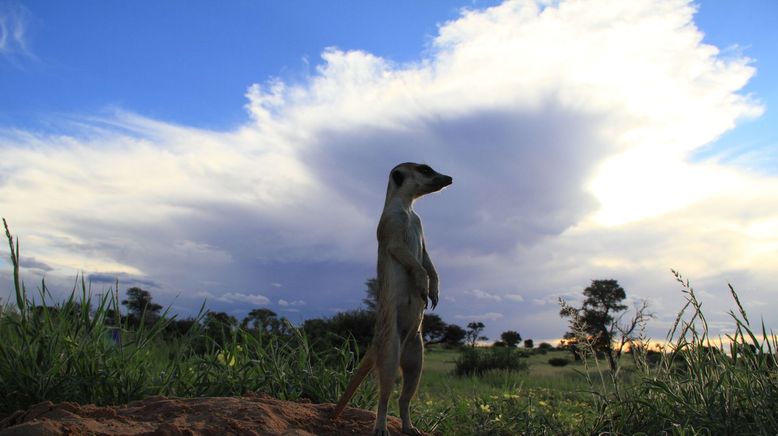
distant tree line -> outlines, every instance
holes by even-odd
[[[239,329],[252,334],[265,334],[283,336],[291,335],[296,328],[302,330],[315,349],[327,349],[341,346],[347,340],[352,340],[363,353],[372,341],[378,292],[377,279],[371,278],[365,282],[366,289],[362,308],[340,312],[330,317],[306,319],[300,326],[295,327],[285,318],[266,308],[254,308],[241,320],[225,312],[208,311],[196,317],[166,319],[162,333],[163,339],[182,337],[194,329],[202,330],[209,343],[202,347],[222,345]],[[488,340],[482,333],[486,325],[479,321],[469,322],[465,328],[455,324],[446,323],[438,314],[425,313],[422,325],[422,338],[427,345],[438,344],[453,348],[464,346],[475,348],[478,344]],[[126,290],[126,298],[120,302],[126,309],[126,314],[120,314],[111,309],[107,311],[106,323],[114,326],[118,323],[133,328],[152,325],[163,316],[162,306],[154,302],[150,291],[137,287]],[[517,347],[523,339],[517,331],[510,330],[502,333],[500,341],[495,342],[493,346]],[[533,341],[529,339],[524,341],[525,348],[533,348]]]

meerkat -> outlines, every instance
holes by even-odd
[[[424,310],[431,304],[432,310],[437,306],[439,295],[439,279],[435,268],[428,254],[420,219],[412,207],[415,200],[427,194],[439,191],[452,183],[452,177],[437,172],[426,164],[402,163],[391,169],[384,207],[377,230],[378,248],[377,268],[378,294],[374,339],[331,416],[335,420],[346,406],[361,383],[371,370],[376,370],[379,387],[379,398],[374,431],[375,436],[388,436],[387,423],[387,408],[398,367],[402,370],[403,383],[399,403],[403,432],[412,435],[421,435],[420,431],[414,427],[410,419],[409,404],[418,387],[423,363],[423,342],[421,328]]]

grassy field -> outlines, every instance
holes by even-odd
[[[590,353],[588,359],[562,367],[549,366],[549,358],[570,356],[560,351],[522,356],[518,371],[492,370],[476,376],[456,376],[453,371],[462,351],[429,346],[418,398],[411,404],[416,425],[426,431],[440,435],[602,434],[778,434],[778,364],[775,335],[763,326],[753,327],[733,289],[734,310],[730,313],[736,329],[726,338],[709,338],[707,323],[693,289],[679,276],[687,303],[668,336],[666,351],[651,365],[643,353],[623,356],[615,373]],[[93,297],[84,281],[65,301],[51,302],[44,282],[35,296],[29,295],[19,275],[17,248],[8,234],[14,275],[15,304],[0,309],[0,417],[44,400],[100,404],[120,404],[152,395],[197,396],[229,396],[261,391],[282,399],[333,402],[340,396],[357,362],[352,342],[325,350],[316,350],[300,330],[294,329],[282,336],[238,329],[217,340],[196,323],[187,333],[172,340],[161,335],[171,318],[163,316],[152,323],[111,325],[111,312],[120,310],[112,291],[99,298]],[[368,409],[375,406],[375,384],[366,382],[351,404]]]
[[[443,434],[574,434],[587,431],[583,428],[596,418],[586,411],[592,411],[591,394],[592,388],[584,374],[594,372],[582,362],[573,362],[563,367],[552,367],[547,361],[554,357],[571,358],[570,353],[561,351],[532,354],[526,358],[527,370],[512,372],[499,370],[491,371],[479,376],[454,376],[455,361],[459,356],[459,351],[440,347],[428,347],[425,356],[425,367],[416,404],[417,414],[423,417],[422,427]]]
[[[484,393],[491,395],[498,393],[502,394],[505,389],[533,388],[550,389],[573,392],[589,389],[585,377],[580,373],[587,370],[582,362],[575,362],[563,367],[552,367],[547,360],[553,357],[571,358],[570,353],[561,351],[551,351],[545,354],[534,354],[526,358],[527,371],[512,372],[498,371],[489,372],[481,376],[467,377],[452,377],[456,360],[459,355],[459,350],[433,346],[426,349],[424,371],[419,391],[428,393],[431,397],[444,398],[453,394],[460,396],[473,395]]]

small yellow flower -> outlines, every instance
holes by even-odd
[[[490,413],[491,411],[491,409],[489,405],[488,404],[484,404],[480,406],[481,411],[485,413]]]
[[[233,355],[226,354],[224,351],[220,351],[217,355],[217,360],[222,364],[229,366],[235,366],[236,362],[235,356]]]
[[[537,403],[542,407],[547,407],[549,406],[547,402],[542,400]]]

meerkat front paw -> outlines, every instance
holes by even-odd
[[[421,298],[425,303],[425,307],[426,307],[429,294],[429,286],[430,282],[428,274],[423,270],[416,274],[414,278],[416,291],[417,291]]]

